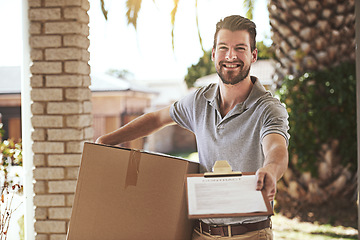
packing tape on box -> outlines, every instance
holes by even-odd
[[[141,157],[141,152],[138,150],[134,150],[133,148],[130,152],[130,156],[129,156],[127,173],[125,183],[125,188],[127,188],[129,186],[136,186],[139,172],[139,168]]]

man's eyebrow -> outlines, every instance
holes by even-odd
[[[248,44],[242,43],[236,44],[237,48],[239,46],[248,47]]]
[[[237,47],[241,46],[245,47],[249,47],[249,44],[244,43],[240,43],[235,45]],[[227,47],[228,44],[223,42],[219,42],[218,45],[226,45]]]

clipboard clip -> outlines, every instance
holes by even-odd
[[[229,177],[238,176],[242,176],[242,172],[238,171],[232,171],[232,169],[228,162],[225,160],[219,160],[221,161],[216,161],[213,167],[213,172],[208,172],[204,173],[204,177]]]

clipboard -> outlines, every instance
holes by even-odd
[[[256,191],[256,179],[255,172],[236,172],[232,171],[231,167],[227,161],[217,161],[214,166],[212,172],[201,174],[188,174],[186,184],[188,208],[188,216],[190,219],[209,218],[238,217],[236,216],[268,216],[273,215],[273,209],[266,195],[265,190],[260,191]]]

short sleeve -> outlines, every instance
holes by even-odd
[[[267,135],[271,133],[276,133],[282,135],[286,140],[287,144],[289,144],[290,135],[289,135],[288,131],[289,129],[288,114],[285,107],[279,102],[275,102],[273,103],[268,105],[264,112],[263,117],[263,126],[261,130],[261,139],[262,139]]]
[[[170,115],[173,120],[182,127],[194,132],[194,105],[196,92],[190,94],[186,96],[180,100],[173,103],[170,109]]]

